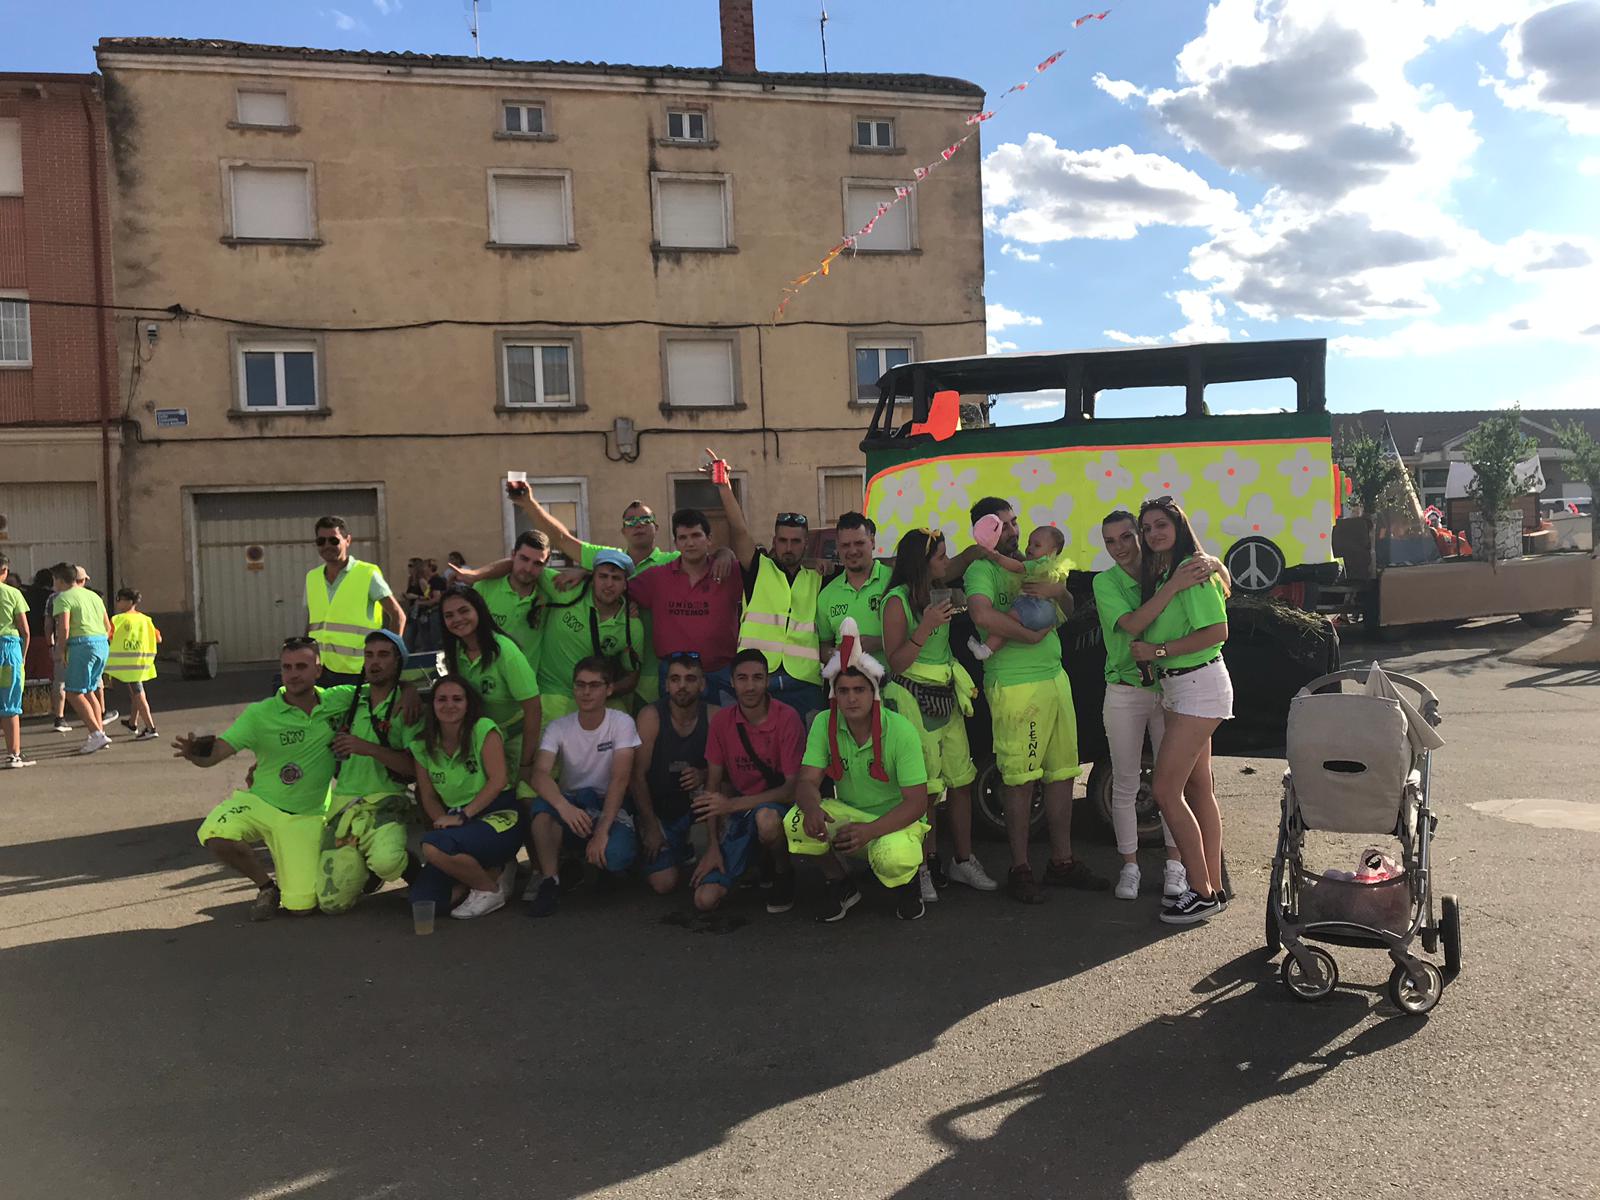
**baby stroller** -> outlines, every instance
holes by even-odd
[[[1439,725],[1438,700],[1424,684],[1373,665],[1369,671],[1347,669],[1314,679],[1292,699],[1287,730],[1287,759],[1280,825],[1266,911],[1266,940],[1269,952],[1286,949],[1280,973],[1291,995],[1302,1001],[1321,1000],[1338,984],[1338,969],[1331,953],[1307,941],[1387,950],[1395,965],[1387,983],[1390,1000],[1404,1013],[1418,1015],[1431,1011],[1461,967],[1460,908],[1456,896],[1441,896],[1436,921],[1430,869],[1430,843],[1438,822],[1429,802],[1430,752],[1444,743],[1433,727]],[[1401,871],[1379,882],[1363,882],[1307,871],[1303,859],[1307,832],[1384,835],[1399,839]],[[1444,970],[1411,952],[1417,937],[1430,956],[1444,946]],[[1344,691],[1346,683],[1364,684],[1360,691]]]

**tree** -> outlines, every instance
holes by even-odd
[[[1594,550],[1600,555],[1600,503],[1595,502],[1600,499],[1600,446],[1584,426],[1574,420],[1556,428],[1557,443],[1573,457],[1567,467],[1568,473],[1585,480],[1589,484],[1591,501],[1591,525]]]
[[[1379,502],[1387,488],[1399,478],[1400,463],[1389,454],[1385,444],[1359,429],[1342,437],[1337,455],[1341,466],[1351,482],[1355,497],[1365,517],[1374,517]]]
[[[1520,465],[1538,451],[1537,440],[1522,432],[1520,405],[1484,420],[1463,442],[1464,455],[1476,474],[1466,490],[1485,520],[1493,524],[1513,509],[1513,501],[1531,487],[1533,478],[1520,472]]]

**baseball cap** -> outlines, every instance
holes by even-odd
[[[610,565],[622,570],[625,575],[631,575],[634,570],[634,562],[625,552],[612,548],[606,548],[597,551],[594,555],[593,562],[595,567],[602,565]]]

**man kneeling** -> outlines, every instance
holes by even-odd
[[[813,721],[797,782],[797,803],[784,820],[790,853],[817,857],[828,882],[828,900],[817,920],[829,923],[841,921],[861,898],[841,855],[866,856],[874,874],[895,896],[897,916],[904,920],[919,920],[926,912],[915,878],[923,860],[922,841],[928,829],[926,770],[919,737],[907,719],[882,707],[879,694],[885,668],[861,648],[856,622],[847,618],[840,630],[840,645],[822,674],[832,682],[832,708]],[[822,799],[819,788],[824,775],[835,781],[837,798]]]

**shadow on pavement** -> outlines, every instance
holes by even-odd
[[[196,840],[199,821],[193,818],[162,824],[31,843],[0,846],[0,897],[110,880],[116,880],[213,864],[212,858]],[[185,878],[179,886],[186,889],[237,876],[219,867],[202,877]]]
[[[1541,674],[1510,682],[1504,685],[1508,688],[1561,688],[1595,686],[1600,685],[1600,671],[1591,667],[1573,666],[1562,666],[1552,668]]]

